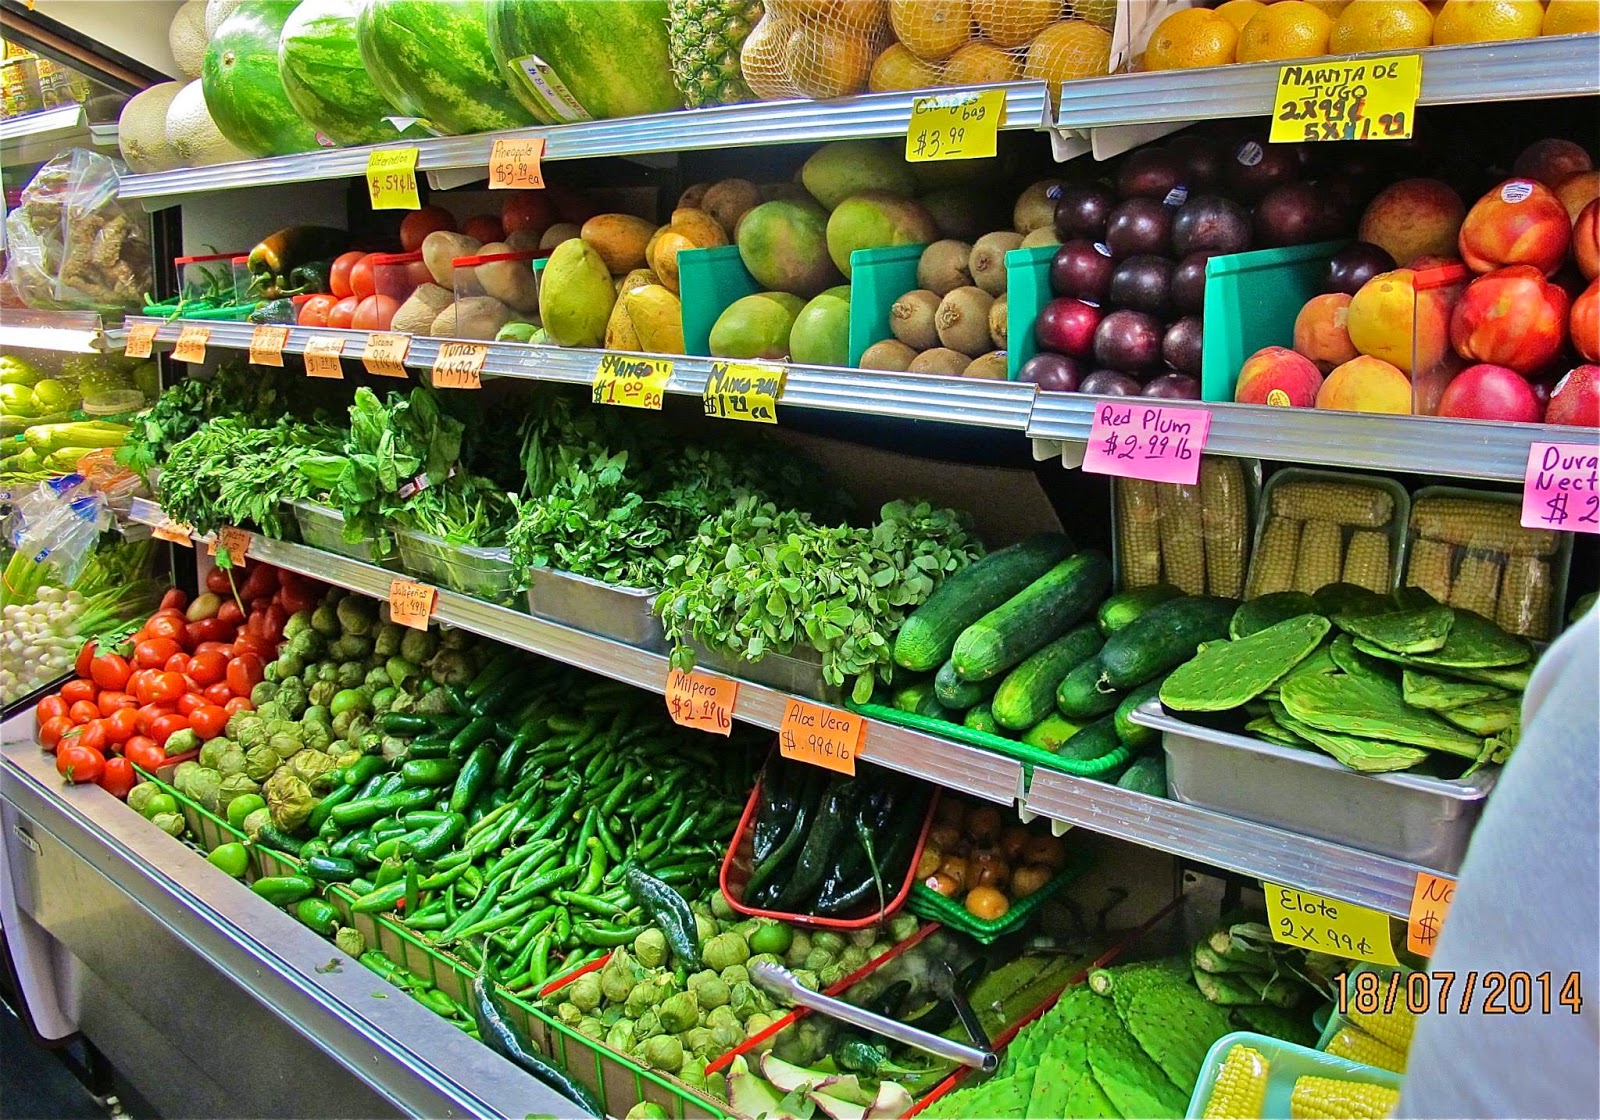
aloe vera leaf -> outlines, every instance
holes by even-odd
[[[1299,591],[1283,591],[1269,593],[1243,603],[1235,612],[1229,624],[1229,637],[1237,641],[1285,620],[1307,614],[1320,613],[1311,595]]]
[[[1338,669],[1351,675],[1379,680],[1389,683],[1399,683],[1401,670],[1392,663],[1369,655],[1356,648],[1355,641],[1351,634],[1341,633],[1333,639],[1329,651],[1331,659]]]
[[[1317,614],[1304,614],[1278,623],[1236,641],[1208,646],[1174,671],[1161,686],[1159,694],[1163,705],[1179,711],[1221,711],[1235,708],[1270,688],[1311,654],[1331,628],[1329,620]]]
[[[1487,683],[1461,681],[1434,675],[1411,669],[1403,669],[1402,692],[1405,702],[1414,707],[1440,712],[1486,701],[1501,700],[1510,696],[1509,690]]]
[[[1438,712],[1444,720],[1473,734],[1483,737],[1499,734],[1519,725],[1521,698],[1507,698],[1478,702]]]
[[[1399,687],[1386,682],[1350,675],[1330,675],[1300,678],[1286,683],[1280,691],[1281,704],[1293,719],[1321,731],[1381,740],[1386,744],[1405,744],[1476,758],[1482,746],[1478,739],[1465,733],[1431,713],[1406,705]],[[1301,733],[1300,727],[1286,723],[1290,730]]]
[[[1321,730],[1293,718],[1280,705],[1274,716],[1282,726],[1305,739],[1349,768],[1365,773],[1381,773],[1409,769],[1426,760],[1428,752],[1416,747],[1397,746],[1372,739]]]
[[[1341,629],[1398,653],[1414,654],[1438,651],[1445,646],[1455,620],[1455,613],[1448,607],[1434,606],[1421,609],[1370,615],[1340,615],[1335,620]]]

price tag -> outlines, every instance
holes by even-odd
[[[497,139],[493,144],[489,166],[488,189],[542,189],[545,185],[542,175],[541,161],[546,145],[544,136],[527,139]]]
[[[415,172],[419,152],[413,147],[393,149],[375,149],[370,153],[367,168],[367,177],[372,210],[397,209],[417,210],[421,208]]]
[[[1456,887],[1455,880],[1427,872],[1418,872],[1408,917],[1408,949],[1421,956],[1432,956],[1446,915],[1453,899]]]
[[[1004,115],[1005,90],[987,90],[982,92],[914,97],[906,142],[905,158],[907,162],[925,162],[993,157],[997,152],[997,132]]]
[[[311,377],[335,379],[344,379],[340,359],[345,340],[335,336],[315,336],[307,341],[303,355],[306,374]]]
[[[1398,965],[1390,944],[1389,917],[1379,911],[1264,882],[1270,928],[1275,941],[1337,956],[1390,965]]]
[[[129,327],[124,353],[126,357],[145,358],[151,355],[154,341],[160,329],[160,323],[138,323]]]
[[[1419,54],[1403,54],[1348,61],[1323,60],[1281,66],[1275,94],[1270,142],[1411,139],[1423,64]]]
[[[592,383],[592,403],[616,405],[657,410],[662,408],[666,386],[673,372],[673,362],[666,359],[653,359],[610,354],[603,354]]]
[[[249,346],[248,359],[251,364],[279,367],[284,367],[283,352],[290,333],[287,326],[262,324],[254,328]]]
[[[152,528],[152,535],[158,539],[188,547],[193,547],[193,528],[187,524],[174,521],[169,518],[165,518]]]
[[[679,725],[724,736],[731,734],[733,712],[738,689],[738,681],[695,672],[672,670],[667,676],[665,700],[671,719]]]
[[[252,539],[251,532],[232,526],[223,526],[218,529],[208,547],[208,554],[215,556],[220,554],[227,556],[227,563],[219,566],[228,567],[243,567]]]
[[[425,631],[432,612],[436,595],[436,588],[401,578],[397,578],[391,581],[389,600],[392,621],[398,624]]]
[[[189,325],[182,328],[171,355],[174,359],[185,362],[198,363],[204,361],[206,348],[210,334],[210,328],[202,325]]]
[[[856,761],[865,727],[865,720],[859,715],[791,698],[787,701],[779,730],[779,744],[781,756],[854,776],[856,770]]]
[[[1211,413],[1205,409],[1105,402],[1096,405],[1083,466],[1086,472],[1161,482],[1193,485],[1197,481],[1200,461],[1211,421]]]
[[[711,417],[734,419],[776,424],[776,404],[783,392],[787,369],[756,365],[713,362],[703,395],[704,414]]]
[[[433,387],[440,388],[481,389],[481,372],[489,350],[486,344],[467,342],[443,342],[440,347],[432,368]]]
[[[1597,486],[1597,477],[1600,473],[1600,448],[1592,444],[1535,442],[1531,445],[1525,475],[1521,523],[1522,527],[1593,533],[1600,533],[1600,490]]]
[[[374,375],[403,378],[407,376],[404,360],[409,350],[410,336],[405,334],[385,333],[372,333],[367,336],[360,359],[365,368]]]

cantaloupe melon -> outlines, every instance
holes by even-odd
[[[232,12],[242,4],[244,0],[206,0],[206,7],[204,29],[207,42],[214,35],[220,26]]]
[[[200,166],[249,159],[249,155],[232,145],[220,132],[207,109],[201,82],[197,80],[185,84],[173,98],[168,108],[166,123],[166,137],[179,166]]]
[[[208,37],[206,30],[207,5],[205,0],[188,0],[179,9],[168,30],[169,47],[180,72],[185,78],[196,78],[200,76]]]
[[[158,84],[140,92],[125,104],[118,121],[118,140],[123,159],[134,172],[144,173],[168,170],[179,166],[179,159],[167,139],[167,118],[170,105],[186,83],[179,81]]]

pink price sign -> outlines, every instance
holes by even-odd
[[[1096,405],[1083,467],[1086,472],[1159,482],[1192,485],[1197,482],[1200,460],[1211,422],[1211,413],[1207,409],[1160,406],[1145,402],[1133,403],[1103,402]]]
[[[1525,477],[1521,523],[1524,527],[1600,534],[1600,491],[1597,487],[1597,478],[1600,474],[1600,447],[1592,444],[1535,442],[1531,444]]]

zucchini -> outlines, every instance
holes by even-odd
[[[1154,753],[1137,758],[1118,779],[1116,783],[1119,787],[1152,796],[1167,797],[1166,767],[1164,754]]]
[[[1132,748],[1139,749],[1157,742],[1160,733],[1154,729],[1131,721],[1131,713],[1147,701],[1157,696],[1161,685],[1169,674],[1164,674],[1129,691],[1116,707],[1113,716],[1119,739]]]
[[[1162,583],[1124,591],[1109,597],[1102,603],[1097,613],[1097,620],[1100,631],[1107,637],[1121,629],[1151,607],[1182,595],[1181,590],[1169,584]]]
[[[1030,538],[989,555],[948,577],[903,623],[894,643],[893,657],[896,665],[915,671],[932,671],[948,659],[961,631],[1032,584],[1072,552],[1072,543],[1062,534],[1044,534]]]
[[[1055,702],[1056,688],[1071,670],[1097,652],[1103,641],[1096,625],[1084,625],[1076,628],[1033,654],[1004,677],[991,703],[994,719],[1003,726],[1019,730],[1030,727],[1050,712]]]
[[[1005,733],[994,718],[989,704],[980,703],[967,711],[963,720],[963,725],[968,728],[992,734],[1001,735]]]
[[[1027,730],[1022,737],[1023,743],[1055,754],[1063,744],[1083,729],[1081,724],[1070,721],[1058,714],[1052,713]]]
[[[959,675],[967,681],[986,680],[1001,673],[1068,631],[1103,597],[1110,585],[1111,564],[1102,552],[1088,549],[1065,559],[1024,589],[962,631],[949,657]]]
[[[1157,605],[1111,636],[1100,652],[1102,667],[1100,685],[1102,689],[1125,689],[1138,686],[1170,670],[1194,656],[1201,642],[1226,638],[1230,621],[1238,603],[1231,599],[1207,596],[1188,596]]]
[[[1056,751],[1061,758],[1075,761],[1086,762],[1098,759],[1123,746],[1116,733],[1114,716],[1106,716],[1083,727],[1063,743]]]
[[[1103,689],[1099,686],[1104,666],[1098,653],[1075,668],[1064,677],[1057,687],[1054,698],[1058,710],[1067,717],[1079,720],[1096,718],[1114,710],[1122,699],[1122,691]]]
[[[953,664],[947,661],[939,669],[934,679],[934,694],[939,703],[949,709],[964,711],[989,698],[995,690],[984,682],[967,682],[960,679],[955,672]]]

